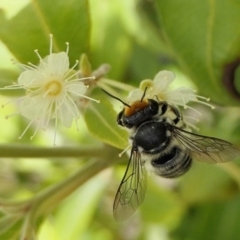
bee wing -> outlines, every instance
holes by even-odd
[[[142,203],[144,199],[146,191],[147,185],[147,181],[146,170],[141,160],[141,155],[138,151],[132,150],[128,165],[126,171],[118,189],[115,198],[113,206],[113,214],[116,221],[122,221],[126,220],[132,216],[133,214]]]
[[[240,151],[237,147],[226,141],[217,138],[204,136],[189,132],[174,126],[170,126],[173,127],[172,133],[175,138],[178,142],[189,150],[193,157],[194,158],[199,161],[203,162],[212,163],[219,163],[231,161],[236,159],[240,157]]]

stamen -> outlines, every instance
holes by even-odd
[[[79,132],[80,130],[78,125],[78,121],[77,120],[79,119],[74,119],[76,126],[77,131]]]
[[[93,80],[96,78],[93,76],[81,78],[77,78],[73,80],[70,79],[79,73],[81,71],[78,71],[78,72],[72,75],[66,79],[63,80],[67,82],[69,81],[67,80],[71,80],[71,83],[73,82],[77,82],[87,80]]]
[[[42,58],[38,52],[38,49],[34,50],[34,51],[37,55],[40,61],[40,63],[42,63],[43,64],[45,68],[47,68],[47,64],[46,63]],[[38,67],[38,69],[39,69],[39,68]]]
[[[66,81],[70,78],[78,74],[80,71],[78,71],[74,74],[70,76],[70,77],[65,79],[66,75],[70,72],[76,67],[79,62],[79,60],[76,60],[76,62],[72,67],[72,68],[67,71],[63,76],[63,79]]]
[[[22,138],[31,125],[35,119],[32,119],[27,126],[23,132],[18,138],[18,139],[22,139]]]
[[[190,109],[200,115],[202,115],[202,113],[194,108],[187,105],[186,106],[185,104],[184,109]]]
[[[54,143],[53,144],[55,148],[56,145],[56,140],[57,126],[58,125],[57,116],[55,119],[55,123],[54,136]]]
[[[45,98],[52,90],[53,89],[49,89],[44,93],[43,98]]]
[[[191,119],[197,122],[199,122],[199,119],[189,116],[187,116],[183,115],[183,117],[184,119],[188,118],[186,119]]]
[[[2,109],[3,108],[7,105],[13,102],[15,102],[20,100],[26,97],[24,96],[17,99],[14,99],[6,103],[1,105]]]
[[[99,103],[100,103],[100,100],[94,99],[85,95],[80,94],[76,92],[69,90],[68,92],[74,93],[75,94],[79,96],[80,97],[85,98],[92,101]]]
[[[50,38],[50,51],[49,49],[50,55],[52,54],[53,44],[53,34],[49,34]]]
[[[39,59],[40,60],[42,61],[43,60],[38,51],[38,49],[35,49],[34,52],[35,52]]]
[[[197,95],[195,95],[197,98],[205,100],[208,102],[210,101],[210,98],[207,98],[203,96]]]
[[[28,66],[28,65],[21,63],[17,62],[13,59],[11,59],[11,60],[14,65],[18,65],[19,66],[25,70],[26,70],[33,69]]]
[[[34,63],[28,62],[29,66],[28,67],[33,70],[37,70],[36,69],[40,70],[40,68],[36,65],[32,64]],[[30,68],[30,66],[31,66],[31,67]]]
[[[31,97],[33,97],[37,95],[42,92],[42,89],[38,89],[34,90],[29,90],[26,94]],[[33,86],[32,85],[32,87],[33,87]],[[27,89],[26,88],[26,90],[27,90]]]
[[[214,108],[216,107],[203,101],[193,100],[191,101],[194,102],[200,103],[209,107],[212,109],[216,109]]]
[[[19,114],[21,112],[15,112],[17,113],[10,114],[5,116],[5,119],[8,119]]]
[[[34,132],[34,133],[30,138],[30,140],[34,140],[33,139],[38,131],[39,129],[40,124],[41,123],[37,124],[37,126]]]
[[[23,87],[18,84],[13,83],[13,85],[2,87],[4,88],[0,88],[0,90],[7,90],[18,89],[22,89]]]
[[[79,115],[79,111],[76,104],[73,100],[69,95],[68,93],[66,96],[66,98],[68,98],[70,102],[71,102],[74,107],[75,110],[77,114],[75,114],[72,110],[72,108],[68,106],[68,104],[65,105],[67,106],[69,110],[72,114],[73,118],[75,115]]]
[[[43,126],[45,126],[46,129],[49,124],[51,117],[51,115],[54,103],[54,100],[51,100],[51,102],[48,108],[49,109],[45,111],[45,115],[43,119]],[[46,123],[44,124],[44,120],[46,120]],[[55,111],[56,113],[56,110]]]
[[[184,121],[186,125],[195,130],[195,131],[199,131],[199,128],[197,127],[193,124],[187,121]]]
[[[120,157],[122,157],[123,154],[132,147],[132,145],[128,145],[122,152],[117,155]]]
[[[67,55],[69,51],[69,42],[66,42],[67,47],[66,50]]]

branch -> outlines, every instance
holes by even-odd
[[[62,158],[66,157],[70,158],[70,157],[74,158],[83,157],[89,158],[96,157],[103,157],[104,155],[104,149],[105,149],[104,145],[90,146],[78,145],[80,146],[74,147],[51,147],[53,148],[45,147],[35,147],[31,145],[25,145],[19,144],[17,145],[0,145],[0,157],[17,158]]]

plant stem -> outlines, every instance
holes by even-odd
[[[85,157],[90,158],[97,157],[101,157],[104,155],[103,151],[104,147],[103,145],[93,146],[88,146],[66,147],[51,147],[53,148],[45,147],[35,147],[28,145],[22,145],[18,144],[20,145],[0,145],[0,157],[15,158],[60,158],[69,157],[67,158],[74,157],[72,158]]]

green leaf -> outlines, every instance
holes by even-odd
[[[178,225],[182,217],[185,212],[186,207],[184,202],[180,199],[179,199],[178,195],[173,192],[167,191],[163,189],[162,190],[156,182],[152,182],[153,178],[159,178],[156,176],[152,176],[148,178],[149,180],[148,187],[144,202],[140,209],[141,209],[141,213],[145,222],[154,222],[155,224],[159,223],[166,226],[167,228],[171,229]]]
[[[92,220],[95,215],[95,211],[99,208],[99,204],[106,187],[109,183],[111,175],[106,172],[102,172],[102,173],[93,178],[82,186],[75,192],[64,202],[59,210],[56,215],[56,219],[55,221],[57,232],[59,236],[58,240],[73,239],[71,240],[80,239],[84,239],[84,233],[88,230],[91,225]],[[66,221],[66,219],[71,219],[71,221]]]
[[[117,124],[116,119],[118,114],[114,111],[113,107],[110,102],[109,102],[104,98],[99,96],[102,96],[100,95],[94,95],[95,98],[100,100],[100,103],[92,103],[88,108],[85,113],[85,116],[84,116],[88,129],[92,135],[104,142],[111,145],[116,147],[122,149],[126,148],[127,144],[128,134],[125,130],[120,128]]]
[[[236,183],[234,187],[231,177],[217,165],[201,163],[193,160],[193,165],[189,171],[180,179],[181,185],[180,191],[182,196],[182,199],[186,202],[191,204],[212,200],[216,200],[229,198],[234,192],[238,191]]]
[[[122,1],[113,1],[109,0],[105,1],[101,1],[91,0],[91,5],[93,6],[91,10],[92,14],[93,25],[92,34],[92,56],[91,60],[92,66],[100,66],[103,62],[111,65],[111,70],[109,73],[109,77],[116,79],[120,79],[124,77],[124,72],[128,65],[128,59],[131,52],[132,45],[132,41],[127,32],[122,19],[126,15],[126,11],[124,5]],[[132,17],[129,13],[127,17]],[[98,10],[100,9],[105,9],[102,11]]]
[[[199,206],[192,207],[187,215],[182,219],[181,224],[172,236],[174,240],[189,239],[199,240],[206,239],[216,240],[235,239],[240,239],[240,231],[239,224],[240,218],[240,214],[239,193],[236,197],[226,202],[208,202]]]
[[[90,27],[89,8],[87,0],[54,0],[50,1],[46,0],[37,0],[33,1],[15,16],[12,19],[8,20],[4,18],[3,12],[0,12],[0,38],[20,62],[25,63],[30,62],[37,63],[38,59],[33,51],[38,48],[42,57],[43,57],[49,54],[49,35],[51,32],[54,36],[53,43],[54,47],[54,51],[66,51],[66,42],[70,42],[70,47],[69,56],[72,64],[79,58],[80,54],[84,52],[87,53],[89,49]]]
[[[21,228],[23,224],[23,219],[18,219],[20,220],[14,221],[11,222],[13,223],[9,224],[9,228],[4,231],[1,231],[0,234],[0,239],[9,240],[16,240],[20,238],[21,232]]]
[[[234,80],[235,68],[227,73],[227,65],[235,63],[238,67],[236,60],[239,60],[240,48],[240,30],[238,32],[240,19],[240,2],[237,0],[228,1],[200,0],[176,0],[166,1],[156,0],[157,9],[160,16],[160,21],[166,41],[172,49],[177,60],[192,80],[196,83],[200,90],[206,97],[210,97],[215,101],[222,104],[239,104],[240,94],[236,90],[234,86],[234,81],[239,81],[239,79]],[[173,13],[177,10],[177,14]]]

